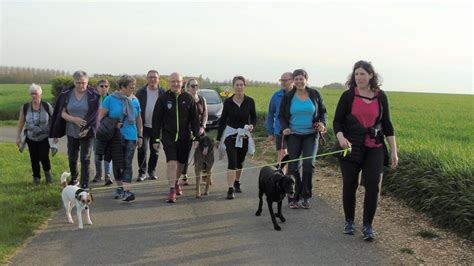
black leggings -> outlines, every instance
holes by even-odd
[[[34,141],[27,138],[26,137],[26,141],[28,146],[33,174],[33,177],[41,178],[40,171],[40,161],[43,167],[43,171],[51,171],[51,166],[49,156],[49,152],[50,146],[47,138],[41,141]]]
[[[364,206],[363,215],[363,225],[372,224],[375,215],[380,189],[381,179],[383,171],[383,148],[366,148],[364,154],[364,158],[361,164],[342,160],[340,164],[343,180],[343,205],[346,221],[350,220],[354,221],[356,201],[356,193],[358,186],[359,174],[362,170],[362,176],[361,183],[365,188]]]
[[[243,142],[242,148],[235,147],[236,137],[234,136],[230,136],[225,139],[224,143],[226,147],[226,151],[228,159],[228,165],[227,169],[231,170],[242,169],[246,154],[248,150],[248,139],[244,139]]]

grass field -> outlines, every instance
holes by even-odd
[[[50,216],[51,212],[60,208],[60,192],[59,175],[65,169],[67,169],[67,158],[63,154],[58,154],[51,159],[53,169],[54,181],[53,185],[44,185],[44,175],[40,186],[35,186],[33,183],[28,149],[23,153],[19,153],[17,148],[14,144],[6,143],[0,143],[0,150],[2,155],[0,159],[0,200],[0,264],[3,265],[7,256],[25,241],[25,239],[32,235],[34,230]]]
[[[26,84],[0,84],[0,120],[17,120],[21,106],[27,101],[31,100],[28,89],[30,85]],[[43,99],[51,103],[53,98],[51,91],[51,86],[48,84],[39,84],[42,86],[43,94]]]

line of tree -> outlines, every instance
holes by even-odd
[[[62,70],[43,69],[28,67],[0,66],[0,83],[15,84],[24,84],[33,83],[45,84],[49,83],[54,78],[58,76],[66,76],[71,75],[67,72]]]

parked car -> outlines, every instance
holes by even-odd
[[[219,121],[222,114],[223,107],[223,103],[222,100],[217,91],[210,89],[200,89],[198,93],[200,95],[205,99],[207,103],[208,115],[208,119],[206,127],[209,128],[217,128],[218,126]]]

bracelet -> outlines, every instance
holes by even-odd
[[[143,136],[138,136],[138,138],[143,138]]]

